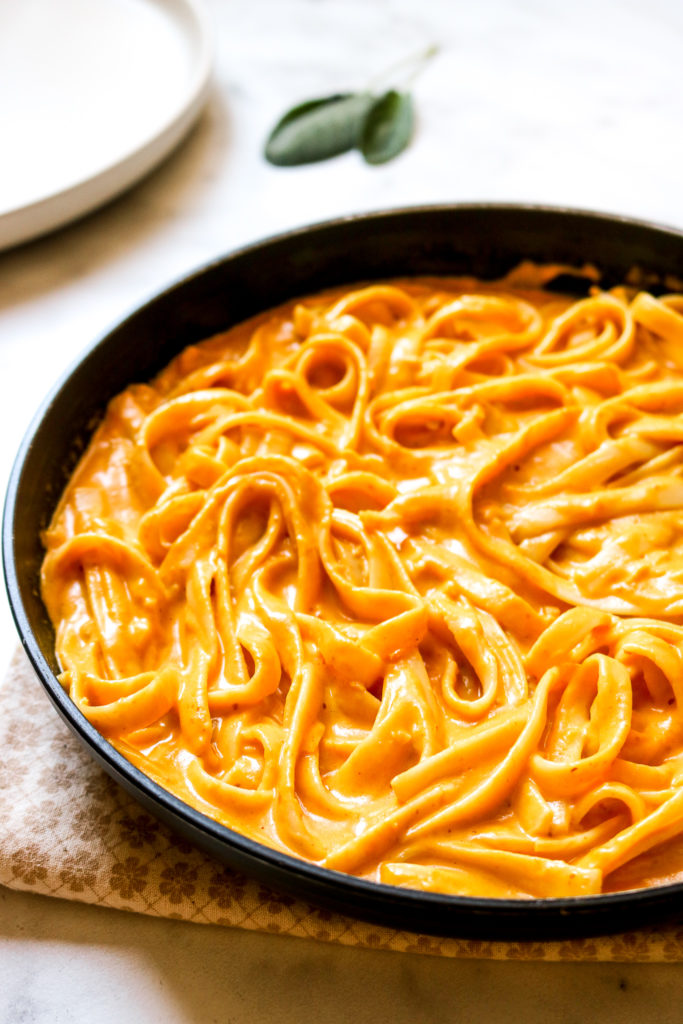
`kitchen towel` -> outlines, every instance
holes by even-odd
[[[624,961],[683,961],[683,923],[579,940],[510,942],[434,937],[366,923],[273,891],[257,881],[229,869],[172,832],[143,809],[93,761],[54,710],[22,649],[16,652],[0,691],[0,883],[10,888],[109,907],[192,922],[235,927],[361,947],[455,957],[501,959]]]

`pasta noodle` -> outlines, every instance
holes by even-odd
[[[134,384],[111,402],[44,535],[43,597],[54,625],[63,684],[82,713],[135,765],[187,802],[252,839],[326,867],[395,885],[456,894],[522,898],[574,897],[683,878],[683,409],[683,296],[656,297],[625,286],[577,300],[541,288],[551,269],[538,269],[533,280],[414,279],[336,290],[288,304],[186,349],[150,384]]]

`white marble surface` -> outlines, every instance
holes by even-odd
[[[675,0],[575,0],[571,3],[419,0],[210,0],[216,56],[215,83],[208,108],[190,139],[164,167],[118,202],[54,236],[0,255],[0,478],[3,487],[21,436],[43,395],[83,349],[118,318],[174,278],[229,249],[279,230],[343,213],[403,204],[490,199],[531,201],[602,209],[683,226],[681,49],[683,45],[683,7]],[[0,1024],[128,1020],[178,1022],[296,1020],[324,1013],[329,1020],[498,1021],[585,1020],[680,1020],[683,969],[669,965],[570,965],[463,962],[319,946],[312,943],[154,920],[0,891]],[[441,49],[414,86],[419,122],[411,150],[384,168],[367,168],[353,152],[330,163],[289,170],[272,169],[259,157],[264,137],[281,110],[301,98],[363,85],[385,67],[436,42]],[[0,660],[5,666],[16,639],[4,597],[0,609]]]

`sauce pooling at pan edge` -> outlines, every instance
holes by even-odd
[[[194,807],[251,838],[317,864],[390,884],[446,893],[495,897],[563,897],[651,885],[683,876],[683,296],[656,297],[624,287],[577,300],[507,281],[416,279],[338,290],[288,304],[186,349],[150,384],[134,384],[111,402],[44,535],[43,596],[55,628],[63,684],[87,719],[136,766]]]

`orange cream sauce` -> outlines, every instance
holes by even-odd
[[[519,276],[494,285],[468,280],[405,280],[330,292],[287,305],[186,349],[150,384],[134,384],[112,401],[46,532],[42,592],[56,631],[63,682],[80,710],[132,763],[190,804],[251,838],[323,866],[400,886],[468,895],[529,898],[590,894],[680,877],[683,797],[683,298],[619,289],[578,301],[521,284]]]

